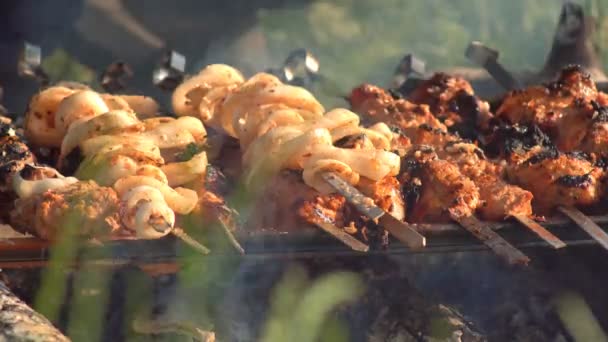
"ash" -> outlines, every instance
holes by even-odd
[[[543,252],[531,255],[536,262],[526,268],[508,266],[489,252],[476,252],[465,253],[402,255],[371,255],[360,257],[315,257],[293,260],[260,262],[244,261],[227,291],[219,313],[218,336],[227,341],[252,341],[258,339],[268,314],[269,298],[284,271],[296,263],[304,266],[313,279],[336,270],[354,271],[362,275],[368,290],[354,303],[340,307],[336,314],[348,323],[351,341],[574,341],[562,323],[554,306],[555,298],[565,290],[581,291],[591,305],[604,281],[590,279],[581,266],[580,255],[568,255]],[[438,317],[452,323],[449,337],[433,337],[433,322]],[[576,284],[596,282],[597,289],[585,288]],[[592,306],[596,314],[603,310]]]

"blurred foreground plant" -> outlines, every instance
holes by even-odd
[[[282,280],[273,291],[270,312],[260,341],[267,342],[289,341],[296,342],[311,342],[326,339],[334,341],[348,341],[348,330],[332,317],[332,311],[338,306],[355,300],[364,292],[364,285],[361,279],[357,274],[348,272],[337,272],[325,275],[311,282],[303,268],[299,266],[294,266],[287,271]],[[323,335],[331,333],[331,337]]]
[[[62,49],[55,49],[52,54],[44,59],[42,63],[43,68],[49,75],[52,80],[66,80],[78,82],[86,84],[92,84],[95,80],[95,72],[73,58]]]

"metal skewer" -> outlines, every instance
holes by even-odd
[[[230,228],[228,223],[220,216],[218,219],[219,223],[229,242],[235,249],[239,254],[244,255],[245,251],[236,238],[232,232]]]
[[[396,89],[401,95],[406,96],[422,83],[426,74],[426,62],[423,60],[412,54],[407,54],[402,59],[394,72],[390,89]]]
[[[204,255],[210,254],[210,250],[199,242],[197,241],[189,235],[182,229],[178,227],[176,227],[172,229],[170,233],[175,236],[194,249]]]
[[[24,42],[19,57],[17,68],[18,75],[25,78],[34,79],[38,83],[40,87],[46,87],[49,83],[49,77],[42,67],[42,52],[40,47],[28,42]]]
[[[154,85],[163,90],[169,92],[173,91],[185,78],[186,58],[177,51],[169,50],[170,51],[165,51],[159,64],[153,71],[152,77],[152,81]]]
[[[360,241],[344,231],[343,229],[340,229],[334,225],[328,222],[315,222],[315,225],[334,237],[355,251],[364,253],[369,251],[369,246]]]
[[[515,214],[517,215],[512,215],[513,218],[523,225],[529,229],[555,249],[563,248],[567,245],[560,239],[541,225],[532,219],[524,215],[519,215]]]
[[[573,207],[565,207],[561,206],[557,209],[573,221],[582,229],[586,232],[605,249],[608,250],[608,233],[607,233],[587,216],[577,209]]]
[[[491,49],[480,42],[474,41],[469,44],[464,55],[471,61],[481,66],[503,87],[507,90],[513,90],[521,87],[520,82],[498,62],[498,58],[499,54],[498,51]]]
[[[419,233],[407,223],[402,222],[390,214],[375,205],[372,199],[364,195],[358,190],[334,173],[329,172],[322,175],[323,179],[339,193],[345,197],[347,201],[353,205],[362,213],[371,219],[376,221],[386,229],[390,234],[409,247],[414,249],[426,246],[426,238]]]
[[[531,259],[504,239],[489,227],[485,225],[474,216],[464,216],[458,215],[450,211],[450,217],[491,249],[499,256],[506,260],[509,264],[514,265],[518,264],[523,265],[527,265]]]

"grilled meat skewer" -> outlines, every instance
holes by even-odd
[[[545,149],[537,148],[520,157],[521,161],[513,163],[507,168],[507,175],[512,182],[532,191],[535,198],[535,211],[541,214],[549,214],[559,206],[576,207],[588,207],[598,203],[604,194],[604,171],[580,154],[574,153],[563,153],[553,149]]]
[[[305,89],[284,84],[277,77],[264,73],[258,73],[246,81],[237,70],[224,65],[211,65],[176,88],[173,98],[174,109],[178,115],[198,115],[209,125],[220,132],[238,139],[243,155],[246,184],[269,183],[263,178],[266,173],[271,174],[283,169],[302,170],[303,181],[321,194],[330,194],[337,191],[343,194],[348,201],[355,202],[344,193],[352,191],[362,181],[377,182],[397,174],[399,164],[397,156],[384,150],[390,147],[389,139],[393,135],[383,123],[370,128],[360,127],[358,115],[344,109],[335,109],[327,113],[314,97]],[[344,148],[335,143],[349,136],[363,132],[371,139],[368,144],[362,143],[353,148]],[[331,173],[347,181],[343,188],[322,178]]]
[[[405,100],[393,98],[381,89],[370,85],[364,85],[352,91],[351,104],[355,111],[374,121],[383,119],[397,127],[408,138],[396,139],[404,143],[396,148],[407,150],[407,142],[417,145],[427,145],[433,147],[437,156],[441,161],[429,163],[425,169],[426,185],[421,178],[413,177],[414,182],[408,182],[410,188],[439,187],[442,191],[435,189],[426,198],[416,197],[423,200],[422,208],[429,207],[431,212],[443,213],[431,219],[445,220],[465,217],[472,218],[476,210],[485,218],[491,220],[501,220],[511,216],[516,218],[529,228],[545,239],[556,248],[563,247],[563,243],[539,225],[530,225],[528,218],[532,213],[532,193],[507,183],[503,179],[503,167],[486,159],[482,151],[475,145],[462,141],[459,137],[449,134],[446,127],[430,113],[426,105],[414,105]],[[457,195],[458,191],[450,190],[451,185],[466,190],[467,195],[458,196],[451,200],[445,199],[448,204],[442,203],[442,199],[432,201],[432,195]],[[519,260],[525,263],[526,258],[513,252],[512,247],[496,251],[511,261]],[[472,232],[477,232],[479,224],[469,220],[459,222]],[[482,237],[487,244],[493,246],[487,241],[498,241],[502,240],[486,229],[487,234]],[[441,175],[441,168],[452,174],[451,181],[457,182],[453,185],[442,181],[447,175]],[[469,206],[458,210],[451,210],[451,205],[469,203]],[[430,179],[429,174],[436,175]],[[470,201],[462,200],[469,197]],[[468,225],[473,223],[474,227]]]
[[[535,126],[539,128],[549,136],[559,150],[566,152],[581,151],[602,156],[606,155],[606,147],[608,111],[605,107],[608,103],[608,95],[598,91],[590,76],[577,66],[570,66],[563,69],[559,78],[555,81],[546,85],[528,87],[523,90],[513,91],[506,95],[496,113],[496,123],[506,123],[510,125]]]
[[[353,91],[351,98],[353,109],[373,121],[382,120],[399,128],[413,145],[427,145],[433,147],[439,157],[457,166],[462,175],[472,182],[480,182],[478,188],[482,189],[479,211],[486,220],[501,220],[509,216],[516,215],[530,216],[532,212],[531,207],[532,196],[530,192],[508,184],[502,179],[503,167],[486,159],[482,151],[475,145],[464,141],[458,137],[447,132],[447,127],[437,120],[428,110],[427,105],[414,105],[405,100],[395,100],[382,89],[369,85],[363,85]],[[492,184],[492,189],[487,188],[488,184]]]
[[[458,134],[462,137],[468,139],[477,139],[477,129],[486,130],[493,117],[491,112],[489,103],[481,100],[474,95],[473,89],[469,82],[460,77],[448,75],[444,73],[436,73],[429,79],[424,81],[419,85],[407,96],[407,100],[415,104],[425,104],[429,106],[432,113],[449,128],[450,131]]]

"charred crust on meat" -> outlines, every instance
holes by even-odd
[[[434,133],[435,134],[444,135],[448,134],[449,133],[442,130],[439,128],[434,128],[429,125],[425,123],[418,126],[419,129]]]
[[[591,101],[591,104],[594,110],[592,121],[595,123],[603,123],[608,122],[608,108],[604,106],[602,106],[597,102],[595,101]]]
[[[6,163],[12,161],[26,161],[32,158],[32,155],[29,149],[26,145],[15,138],[9,138],[9,141],[3,141],[0,146],[0,164]]]
[[[557,149],[553,148],[549,148],[537,153],[529,158],[525,161],[525,165],[532,165],[540,163],[545,160],[548,159],[557,159],[559,156],[559,152]]]
[[[567,87],[572,83],[574,78],[580,75],[582,82],[586,83],[591,82],[591,78],[590,74],[583,69],[580,65],[572,64],[566,66],[562,69],[559,78],[555,81],[544,85],[548,91],[549,95],[561,96],[570,94],[570,89]]]
[[[433,130],[433,129],[430,125],[426,124],[423,124],[418,127],[418,128],[426,131],[432,132]]]
[[[470,94],[463,90],[460,90],[449,104],[451,110],[457,113],[468,121],[476,122],[479,115],[481,111],[478,100],[476,97]]]
[[[593,178],[588,174],[583,175],[567,175],[559,177],[555,182],[560,185],[565,187],[578,188],[585,188],[593,184]]]
[[[395,125],[388,125],[388,126],[391,131],[392,132],[397,134],[401,136],[405,136],[405,134],[402,128]]]
[[[595,166],[601,169],[605,169],[608,168],[608,157],[604,156],[600,156],[595,160],[594,165]]]
[[[490,141],[484,148],[492,155],[502,155],[500,154],[510,155],[514,153],[528,151],[536,146],[554,149],[553,144],[549,136],[536,125],[526,126],[517,124],[513,125],[501,123],[495,126]]]
[[[420,198],[422,191],[422,183],[420,179],[415,177],[408,181],[403,183],[402,190],[403,196],[405,203],[406,213],[406,217],[411,216],[412,212]]]
[[[576,159],[585,161],[594,162],[594,158],[588,153],[581,151],[571,151],[573,152],[568,152],[564,154],[567,156]]]
[[[10,121],[2,120],[0,118],[0,138],[8,137],[12,137],[16,135],[16,132],[14,128],[11,124]]]

